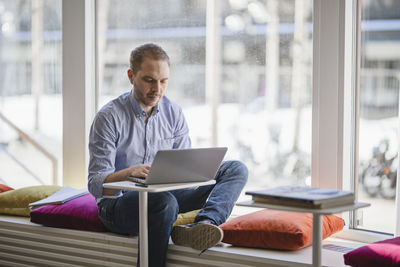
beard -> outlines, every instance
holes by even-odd
[[[140,87],[137,87],[136,83],[134,83],[134,95],[137,101],[142,105],[149,106],[147,107],[152,107],[156,106],[163,95],[159,93],[155,93],[149,92],[151,93],[142,92],[146,90],[137,89]]]

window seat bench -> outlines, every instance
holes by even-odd
[[[136,266],[138,236],[124,236],[111,233],[104,233],[84,231],[47,227],[30,222],[29,217],[24,217],[0,215],[0,266],[18,266],[22,267],[31,266],[55,266],[59,267],[94,266],[120,267],[131,266]],[[223,244],[208,250],[199,256],[199,252],[190,248],[178,246],[170,243],[167,258],[167,266],[230,266],[234,267],[245,266],[311,266],[312,250],[310,246],[296,251],[280,251],[239,247]],[[345,250],[359,247],[365,244],[331,237],[323,241],[322,262],[323,266],[345,266],[343,262],[343,251],[336,251],[341,249]]]

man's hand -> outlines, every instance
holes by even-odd
[[[140,164],[139,165],[135,165],[129,168],[128,169],[128,176],[130,176],[142,178],[146,178],[148,174],[150,169],[150,165]]]
[[[104,183],[117,182],[127,180],[127,177],[130,176],[138,177],[142,178],[146,178],[150,168],[150,165],[140,164],[139,165],[135,165],[130,167],[108,175],[104,182]],[[121,190],[113,189],[109,189],[103,188],[103,195],[111,195],[116,193],[120,191]]]

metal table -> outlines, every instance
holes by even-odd
[[[103,184],[103,188],[137,191],[139,192],[139,228],[140,260],[140,264],[144,267],[148,267],[148,220],[147,209],[148,205],[147,198],[148,192],[160,192],[202,186],[208,185],[215,184],[215,180],[209,180],[211,181],[201,182],[180,183],[170,184],[165,184],[149,185],[145,187],[141,186],[129,181],[123,181],[119,182],[107,183]]]
[[[370,203],[356,202],[351,205],[341,206],[329,208],[315,209],[294,207],[281,205],[276,205],[268,204],[257,202],[252,201],[248,201],[235,204],[241,206],[243,206],[263,208],[296,212],[309,213],[313,213],[313,229],[312,252],[312,267],[321,267],[321,257],[322,235],[322,216],[320,215],[333,214],[353,210],[370,206]]]

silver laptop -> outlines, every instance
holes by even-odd
[[[156,155],[146,178],[128,177],[129,180],[143,186],[155,184],[176,183],[201,182],[211,180],[215,177],[217,171],[226,153],[227,149],[226,147],[216,147],[212,148],[175,149],[169,150],[159,150]]]

